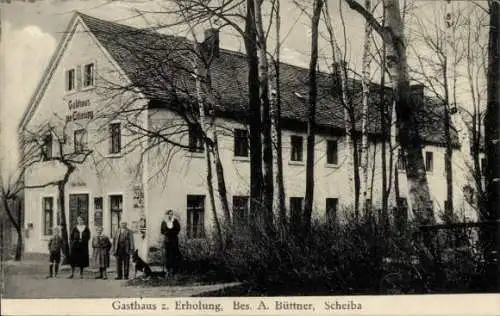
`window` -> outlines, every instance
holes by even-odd
[[[303,198],[301,197],[290,197],[290,214],[291,224],[294,229],[300,229],[302,209],[303,207]]]
[[[406,170],[406,163],[407,165],[406,157],[403,150],[401,149],[399,149],[398,154],[397,166],[399,170]]]
[[[45,236],[50,235],[52,234],[53,222],[53,211],[54,213],[53,204],[53,198],[51,197],[44,197],[43,200],[43,233]]]
[[[196,152],[200,153],[204,152],[204,149],[203,140],[201,128],[197,125],[193,124],[189,124],[189,151],[192,152]]]
[[[187,238],[205,238],[204,219],[204,213],[205,195],[187,195],[187,224],[186,228]]]
[[[249,197],[247,196],[233,196],[233,223],[236,225],[242,226],[248,223],[249,209]]]
[[[84,66],[83,87],[84,85],[84,89],[85,87],[89,87],[94,85],[94,64],[88,64]]]
[[[240,157],[248,157],[249,150],[248,137],[248,132],[247,130],[239,129],[235,129],[234,134],[234,155]]]
[[[294,135],[292,136],[291,137],[291,161],[302,161],[303,159],[303,137]]]
[[[76,153],[80,153],[84,151],[87,147],[87,134],[86,130],[82,129],[74,131],[74,152]]]
[[[122,195],[111,195],[110,200],[111,230],[110,232],[111,238],[113,238],[120,225],[123,208],[123,199]]]
[[[119,123],[114,123],[110,124],[110,141],[111,139],[110,148],[110,153],[114,154],[116,153],[120,153],[121,149],[121,124]]]
[[[328,140],[327,143],[327,164],[338,164],[338,145],[337,140]]]
[[[364,211],[368,213],[372,211],[372,203],[371,198],[370,200],[369,198],[365,200],[365,204],[364,206],[365,210]]]
[[[486,158],[481,158],[481,174],[484,176],[488,175],[487,174],[487,162]]]
[[[338,202],[338,198],[326,198],[326,212],[325,212],[327,223],[334,223],[337,219]]]
[[[427,172],[432,172],[433,170],[433,153],[431,152],[425,152],[425,167]]]
[[[101,197],[95,197],[94,200],[94,226],[103,226],[103,198]]]
[[[75,69],[71,69],[66,72],[66,90],[68,91],[72,91],[76,89],[76,74]]]
[[[475,201],[474,200],[475,191],[473,187],[469,185],[465,185],[462,189],[463,194],[465,199],[468,204],[473,205]]]
[[[362,144],[359,142],[357,142],[356,145],[357,158],[357,162],[358,166],[361,166],[362,164]]]
[[[408,208],[407,199],[405,198],[398,198],[397,205],[397,207],[393,210],[394,212],[393,217],[394,215],[395,224],[398,229],[401,229],[406,226],[407,221],[408,217]]]
[[[45,160],[52,158],[52,147],[53,143],[52,134],[50,134],[50,133],[46,135],[43,140],[42,151],[42,159]]]

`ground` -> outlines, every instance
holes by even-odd
[[[3,262],[2,291],[2,298],[105,298],[128,297],[183,297],[204,295],[202,293],[216,291],[235,284],[185,285],[150,287],[129,286],[124,280],[114,280],[115,274],[113,269],[109,274],[110,280],[94,280],[95,272],[91,270],[84,273],[84,278],[80,279],[77,272],[74,279],[67,279],[69,268],[64,266],[57,278],[46,279],[48,272],[48,265],[46,255],[27,255],[22,262],[9,261]]]

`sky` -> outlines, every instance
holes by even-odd
[[[138,0],[134,1],[98,0],[32,0],[28,1],[14,0],[9,4],[2,0],[1,8],[0,77],[0,145],[2,150],[1,159],[3,165],[13,165],[17,158],[16,127],[40,78],[68,23],[75,11],[108,20],[139,27],[143,27],[168,20],[164,15],[148,14],[144,17],[137,17],[137,10],[150,12],[161,10],[166,0]],[[309,28],[310,20],[291,0],[281,0],[281,37],[283,44],[280,56],[284,62],[306,67],[309,61],[310,37]],[[341,9],[344,17],[348,51],[348,57],[355,68],[360,69],[364,21],[359,15],[344,4]],[[221,47],[240,51],[242,46],[236,35],[224,28],[221,32]],[[341,37],[342,31],[339,6],[341,1],[329,1],[330,10],[334,26]],[[329,46],[324,40],[320,40],[320,56],[324,57],[321,66],[325,70],[330,55]],[[423,15],[432,13],[432,1],[415,0],[421,8]],[[172,28],[160,31],[180,35],[187,35],[180,30]],[[275,42],[271,35],[270,43]],[[342,40],[339,45],[343,46]]]

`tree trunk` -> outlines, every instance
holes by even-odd
[[[219,219],[217,213],[215,201],[215,196],[213,186],[212,165],[209,146],[206,142],[205,147],[206,152],[205,156],[207,164],[207,173],[206,178],[209,197],[214,223],[216,230],[217,235],[218,247],[220,251],[224,248],[224,243],[223,234]],[[226,229],[230,229],[230,227],[226,227]]]
[[[487,206],[486,219],[493,221],[499,219],[500,187],[500,169],[498,165],[500,150],[500,73],[500,3],[497,1],[490,1],[490,20],[488,52],[487,93],[487,106],[485,120],[486,169],[486,182]],[[487,266],[486,276],[493,288],[499,289],[500,285],[497,277],[500,272],[500,262],[495,263],[491,255],[494,250],[498,253],[500,244],[498,230],[498,223],[489,229],[485,229],[484,236],[485,254],[490,262]]]
[[[287,223],[286,219],[285,196],[283,173],[282,137],[281,120],[281,100],[280,77],[280,49],[281,45],[280,38],[280,26],[281,22],[280,9],[280,0],[275,0],[275,6],[276,44],[276,55],[274,64],[275,66],[275,74],[276,92],[272,99],[272,123],[275,146],[275,152],[274,156],[276,172],[276,189],[277,195],[275,198],[275,208],[277,209],[279,222],[282,228],[285,228]]]
[[[22,257],[23,241],[23,237],[22,230],[20,229],[16,229],[17,235],[18,236],[16,248],[15,255],[15,261],[21,261]]]
[[[194,72],[196,83],[196,93],[198,104],[200,120],[200,126],[203,138],[203,142],[205,149],[205,157],[207,164],[207,173],[206,177],[208,193],[213,216],[214,224],[216,229],[218,245],[220,250],[224,249],[224,242],[223,235],[220,223],[217,212],[215,201],[215,196],[213,186],[212,164],[211,159],[210,152],[211,154],[210,140],[208,137],[205,111],[205,107],[203,101],[202,95],[201,78],[198,67],[195,60]],[[229,225],[226,229],[230,229]],[[203,71],[207,71],[206,69]]]
[[[69,243],[68,226],[66,217],[65,206],[65,186],[68,181],[69,177],[73,170],[68,170],[65,175],[63,180],[58,183],[58,200],[59,212],[61,228],[61,236],[63,240],[63,248],[62,250],[64,257],[62,264],[69,264],[69,258],[70,252],[69,247]]]
[[[356,134],[355,129],[356,122],[354,112],[352,109],[349,109],[348,122],[350,131],[349,132],[351,140],[352,158],[352,169],[354,181],[354,207],[356,219],[359,215],[360,211],[360,195],[361,191],[360,166],[360,146],[359,139]]]
[[[267,55],[266,35],[264,30],[262,12],[261,12],[263,0],[254,0],[254,10],[255,26],[257,37],[258,67],[259,87],[259,99],[261,106],[262,127],[261,131],[262,135],[263,181],[263,207],[262,212],[265,227],[267,232],[271,232],[273,224],[273,169],[272,148],[271,125],[271,119],[269,93],[269,69]]]
[[[220,157],[218,145],[218,141],[217,132],[215,131],[215,127],[211,127],[214,129],[213,134],[213,152],[217,179],[219,195],[224,216],[225,216],[225,224],[228,229],[231,224],[231,216],[227,196],[227,192],[224,174],[223,166]]]
[[[388,104],[385,99],[386,60],[386,43],[382,41],[381,64],[379,98],[379,110],[381,129],[382,142],[381,143],[381,163],[382,173],[381,177],[382,187],[382,213],[386,214],[388,220],[389,218],[389,205],[390,186],[387,179],[391,179],[392,169],[392,163],[389,167],[389,176],[388,178],[387,162],[387,142],[388,140],[390,150],[392,153],[391,145],[390,124],[391,120],[389,116]],[[385,11],[383,11],[382,25],[385,25]]]
[[[445,167],[447,194],[447,204],[445,207],[445,218],[450,221],[453,217],[454,208],[453,203],[453,175],[452,164],[453,150],[451,136],[451,125],[450,119],[449,104],[445,104],[444,114],[445,136],[446,145],[445,156]]]
[[[354,201],[355,217],[357,219],[359,214],[357,206],[358,201],[357,194],[359,191],[356,184],[355,177],[356,171],[355,158],[354,154],[356,150],[353,143],[354,136],[351,124],[352,118],[349,112],[349,101],[347,91],[347,76],[345,62],[343,60],[335,71],[338,79],[339,79],[342,103],[344,108],[345,141],[345,147],[344,145],[346,171],[348,175],[348,186],[352,191],[353,196],[352,197]]]
[[[385,0],[384,5],[386,12],[388,30],[390,30],[391,36],[386,36],[389,42],[387,56],[389,73],[390,72],[396,99],[396,111],[400,145],[405,150],[407,158],[406,171],[411,207],[417,219],[420,223],[430,223],[435,222],[427,180],[425,166],[422,151],[422,143],[419,132],[419,124],[416,116],[417,112],[417,108],[421,104],[413,104],[410,94],[410,88],[408,74],[404,33],[404,26],[401,19],[398,0]]]
[[[231,226],[231,215],[228,201],[227,196],[227,192],[223,166],[221,161],[220,154],[218,144],[218,139],[217,132],[215,124],[215,117],[212,115],[210,118],[210,124],[206,129],[207,134],[211,134],[212,140],[211,148],[214,158],[215,168],[216,172],[218,189],[219,194],[219,198],[224,216],[226,229],[229,229]],[[215,101],[214,93],[212,87],[211,72],[209,64],[206,70],[205,82],[205,86],[206,94],[210,96]],[[226,237],[227,239],[231,239],[231,232]],[[203,108],[205,107],[203,101],[200,102]],[[206,115],[206,111],[204,109],[202,114]],[[215,107],[216,105],[212,103],[211,108]],[[199,90],[203,92],[203,89]]]
[[[370,95],[370,64],[371,60],[370,51],[370,41],[371,27],[369,23],[365,21],[364,43],[363,47],[362,66],[362,125],[361,164],[361,170],[362,178],[360,194],[361,196],[360,208],[366,212],[367,212],[370,206],[369,205],[365,205],[368,198],[368,190],[369,192],[368,183],[368,148],[369,148],[367,127],[368,121],[369,93]],[[365,9],[371,13],[371,0],[365,0]]]
[[[486,169],[486,187],[488,205],[487,218],[492,220],[498,219],[500,196],[500,170],[497,166],[499,155],[500,133],[500,70],[500,3],[497,1],[490,1],[490,23],[489,34],[488,57],[487,90],[487,106],[485,118]]]
[[[18,237],[15,254],[15,261],[20,261],[22,258],[22,226],[20,210],[21,204],[17,203],[20,205],[11,205],[15,203],[16,199],[10,198],[6,196],[5,192],[2,192],[2,201],[3,207],[8,217],[11,224],[16,230]],[[13,214],[12,208],[15,208],[17,212],[17,218],[18,216],[17,222]],[[1,231],[0,234],[4,234]],[[8,202],[11,201],[11,203]]]
[[[16,200],[14,200],[14,207],[16,208],[17,212],[18,225],[15,226],[16,231],[18,236],[17,241],[15,256],[15,261],[20,261],[22,258],[23,248],[23,244],[22,223],[22,207],[20,202]]]
[[[400,11],[399,0],[384,0],[385,19],[386,27],[381,27],[371,13],[367,11],[354,0],[345,0],[350,7],[365,17],[383,38],[387,48],[387,64],[393,87],[396,103],[397,122],[400,146],[405,150],[407,157],[406,173],[409,191],[409,198],[414,215],[419,223],[426,224],[435,222],[426,174],[425,166],[422,151],[422,142],[419,131],[419,124],[417,116],[417,106],[410,96],[410,89],[403,22]]]
[[[259,96],[258,63],[254,14],[254,0],[247,0],[247,9],[245,25],[245,32],[247,35],[244,41],[246,50],[248,66],[248,80],[249,114],[250,144],[250,216],[253,217],[258,214],[262,203],[262,185],[263,181],[262,168],[262,145],[260,133],[261,125],[261,113]]]
[[[314,5],[313,14],[311,20],[311,54],[309,66],[309,89],[307,122],[307,141],[306,174],[306,187],[303,220],[304,229],[303,230],[305,237],[309,235],[311,227],[311,219],[314,197],[314,171],[315,159],[314,155],[315,145],[316,121],[315,122],[317,95],[317,77],[316,72],[318,57],[318,28],[323,4],[323,0],[315,0]]]

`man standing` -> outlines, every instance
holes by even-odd
[[[130,260],[130,257],[134,250],[134,246],[133,233],[127,227],[127,222],[121,222],[120,227],[115,234],[113,240],[113,253],[116,258],[117,268],[117,277],[114,279],[120,280],[123,278],[128,280]]]

